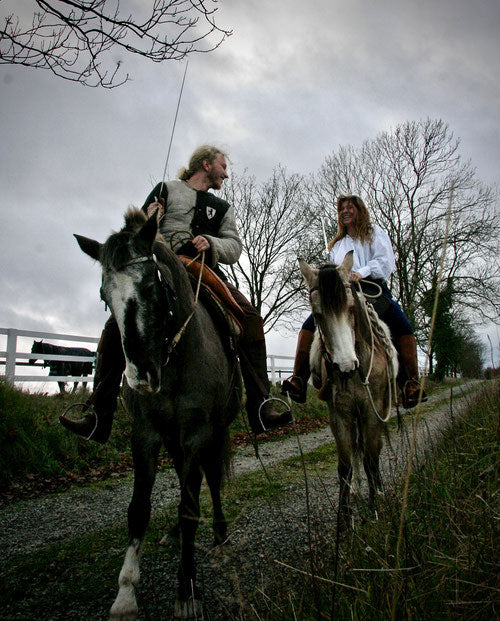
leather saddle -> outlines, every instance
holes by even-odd
[[[225,327],[230,336],[237,338],[242,334],[245,320],[244,312],[235,300],[224,281],[208,266],[204,263],[201,283],[200,294],[209,312],[216,323]],[[202,267],[201,262],[184,255],[177,255],[184,265],[189,274],[195,289],[199,278]]]

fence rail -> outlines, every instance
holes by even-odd
[[[95,357],[85,356],[76,356],[53,354],[33,354],[29,352],[17,351],[18,345],[18,338],[25,337],[36,339],[49,339],[53,340],[92,343],[98,343],[99,339],[95,337],[91,337],[5,328],[0,328],[0,334],[7,337],[6,351],[0,351],[0,368],[5,365],[5,374],[0,372],[0,376],[4,375],[7,381],[12,384],[23,382],[93,382],[93,375],[85,376],[64,376],[30,375],[20,374],[15,370],[19,367],[42,367],[42,364],[30,364],[28,360],[47,360],[89,362],[95,362]],[[276,361],[294,361],[294,356],[269,354],[267,358],[270,380],[273,385],[281,381],[283,375],[289,374],[293,365],[286,362],[280,364]]]

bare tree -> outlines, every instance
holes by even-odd
[[[326,159],[312,186],[312,195],[318,208],[329,211],[328,215],[335,221],[333,193],[357,193],[364,199],[376,222],[389,233],[395,251],[397,267],[393,279],[392,288],[422,340],[427,336],[428,321],[422,308],[422,298],[435,279],[439,266],[446,226],[448,203],[453,200],[447,250],[443,277],[454,281],[456,303],[475,320],[498,320],[500,308],[499,297],[500,272],[498,262],[500,223],[497,191],[479,182],[471,162],[463,162],[458,151],[459,143],[442,120],[408,122],[365,142],[358,150],[347,146]]]
[[[310,218],[303,178],[295,174],[290,175],[279,165],[268,180],[258,185],[254,177],[233,175],[225,187],[225,197],[235,208],[238,228],[244,247],[242,258],[231,271],[238,285],[248,293],[251,302],[263,316],[266,332],[280,326],[289,329],[298,312],[307,308],[304,286],[298,269],[297,256],[304,256],[302,241],[310,225]]]
[[[122,60],[116,60],[117,55],[138,55],[154,62],[169,60],[179,60],[192,53],[210,51],[218,47],[231,32],[220,28],[214,22],[216,0],[154,0],[144,13],[143,6],[151,3],[136,4],[134,8],[135,14],[121,15],[120,10],[120,0],[32,0],[33,8],[28,17],[23,12],[26,3],[15,4],[15,12],[7,13],[0,34],[0,64],[17,64],[50,70],[57,76],[89,86],[111,88],[123,85],[129,78],[129,74],[120,74]]]

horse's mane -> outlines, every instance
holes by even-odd
[[[356,322],[355,320],[356,340],[358,344],[362,341],[369,345],[370,328],[368,321],[370,321],[375,338],[375,342],[380,344],[381,348],[386,354],[388,359],[391,360],[393,355],[393,346],[388,331],[383,327],[382,322],[372,305],[366,302],[362,303],[359,297],[358,292],[353,290],[353,294],[355,302]],[[367,318],[362,306],[366,309],[369,319]]]
[[[337,314],[343,310],[347,303],[347,295],[344,284],[336,266],[332,264],[327,264],[320,267],[318,272],[319,284],[319,289],[322,307],[325,313],[330,313]]]
[[[123,228],[118,232],[113,233],[102,246],[101,255],[101,262],[104,267],[110,269],[118,269],[128,261],[131,255],[130,246],[130,242],[136,232],[144,225],[147,220],[147,216],[141,209],[131,208],[125,213],[125,223]]]

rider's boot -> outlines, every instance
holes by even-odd
[[[94,391],[83,407],[83,411],[88,411],[83,418],[77,421],[70,420],[63,415],[59,419],[60,423],[67,429],[80,436],[102,444],[106,443],[110,435],[120,387],[123,371],[125,367],[125,361],[122,348],[120,333],[116,321],[111,317],[106,323],[97,348],[97,360],[94,378]]]
[[[303,328],[299,333],[294,364],[293,374],[282,382],[281,394],[288,395],[293,400],[298,403],[305,403],[307,396],[307,386],[310,375],[310,366],[309,361],[310,351],[314,335],[314,332]]]
[[[401,368],[398,378],[398,382],[401,388],[402,394],[402,403],[404,408],[409,409],[415,407],[418,403],[421,388],[418,379],[418,363],[416,339],[412,334],[400,336],[397,342],[397,348],[400,355]],[[421,403],[427,401],[426,393],[422,391]]]
[[[245,323],[243,335],[238,344],[238,351],[240,359],[241,369],[247,397],[246,408],[251,429],[256,435],[272,429],[286,425],[292,422],[291,412],[287,410],[280,413],[275,410],[271,401],[265,401],[269,398],[270,384],[267,373],[267,355],[262,320],[260,316],[248,317]]]

